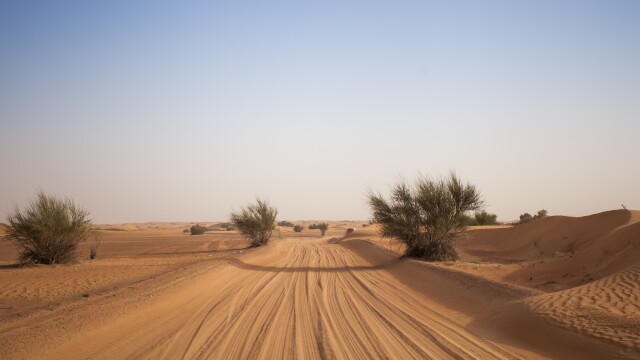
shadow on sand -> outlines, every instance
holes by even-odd
[[[244,262],[236,258],[228,258],[228,262],[232,265],[242,269],[254,271],[273,272],[288,272],[292,273],[299,272],[342,272],[363,271],[367,271],[385,269],[401,262],[401,259],[395,259],[378,265],[364,266],[353,266],[331,267],[287,267],[265,266],[250,264]]]

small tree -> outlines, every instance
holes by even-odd
[[[479,193],[475,186],[469,184],[465,184],[452,172],[448,178],[439,180],[421,177],[413,187],[403,181],[395,185],[388,200],[381,195],[371,192],[368,197],[372,212],[373,221],[381,225],[381,231],[383,236],[395,238],[406,245],[405,255],[434,261],[451,260],[457,258],[457,254],[453,246],[453,239],[466,228],[466,212],[477,210],[483,205]]]
[[[321,232],[321,236],[324,236],[329,227],[327,223],[321,222],[323,223],[317,224],[317,230],[318,228]]]
[[[270,206],[268,202],[257,198],[256,203],[243,207],[240,211],[231,213],[230,217],[230,221],[239,231],[242,235],[250,241],[251,246],[256,247],[266,244],[269,240],[276,227],[276,217],[278,212],[276,208]]]
[[[537,219],[544,218],[548,216],[548,211],[544,209],[540,210],[539,210],[537,214],[533,217],[533,219]]]
[[[295,225],[293,228],[294,232],[301,232],[303,230],[303,226],[299,225]]]
[[[518,224],[522,224],[527,223],[533,220],[544,218],[548,216],[548,214],[547,210],[543,209],[539,210],[537,214],[533,216],[531,214],[527,213],[520,215]]]
[[[207,227],[196,224],[190,228],[190,231],[191,235],[203,235],[208,229]]]
[[[22,210],[17,209],[7,217],[9,225],[6,237],[15,243],[18,249],[19,259],[22,263],[33,263],[50,264],[70,262],[77,258],[76,250],[79,243],[84,241],[94,234],[89,217],[89,212],[79,207],[69,198],[58,198],[40,191],[27,208]]]
[[[497,219],[497,215],[495,214],[491,214],[483,210],[479,212],[477,210],[474,214],[474,224],[477,225],[481,226],[488,225],[496,225],[498,224]]]

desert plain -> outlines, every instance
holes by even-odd
[[[295,233],[289,228],[279,228],[267,246],[252,248],[234,231],[213,231],[193,236],[182,233],[191,223],[110,224],[96,226],[103,240],[96,259],[88,260],[89,244],[84,242],[78,251],[82,259],[73,264],[17,266],[14,245],[0,240],[0,359],[380,359],[640,359],[640,211],[614,210],[583,217],[553,216],[518,226],[471,227],[455,243],[461,259],[454,262],[425,262],[401,257],[401,244],[379,236],[376,224],[362,228],[363,221],[332,222],[324,238],[316,229]],[[347,228],[358,228],[347,236]]]

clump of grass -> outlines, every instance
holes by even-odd
[[[94,234],[89,217],[89,212],[79,207],[69,198],[58,198],[40,191],[29,205],[24,210],[17,209],[7,217],[9,228],[6,237],[16,245],[21,263],[53,264],[70,262],[77,259],[77,247],[79,243],[84,241]]]
[[[451,266],[455,265],[455,262],[453,261],[445,261],[444,264],[446,266]]]

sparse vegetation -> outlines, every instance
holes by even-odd
[[[203,235],[208,229],[207,227],[196,224],[190,228],[190,231],[191,235]]]
[[[295,225],[293,228],[294,232],[301,232],[303,230],[303,226],[299,225]]]
[[[20,263],[30,263],[51,264],[71,262],[77,258],[76,250],[79,243],[85,241],[94,234],[89,217],[89,212],[79,207],[69,198],[58,198],[40,191],[27,208],[22,210],[16,209],[7,219],[9,226],[6,237],[15,243],[18,249]]]
[[[94,232],[94,241],[91,246],[89,258],[93,260],[97,257],[97,251],[100,246],[102,241],[102,237],[98,234]]]
[[[329,227],[328,224],[327,224],[323,222],[323,223],[318,224],[318,228],[321,232],[321,236],[324,236]]]
[[[281,221],[277,223],[278,226],[285,227],[294,227],[294,224],[288,221]]]
[[[316,223],[309,225],[308,229],[309,228],[311,230],[317,229],[321,231],[321,236],[324,236],[326,232],[328,229],[328,224],[324,222],[316,224]]]
[[[543,209],[539,210],[537,214],[533,216],[531,214],[527,213],[520,215],[519,220],[516,224],[523,224],[537,219],[544,218],[548,216],[548,214],[547,210]]]
[[[267,201],[257,199],[256,203],[243,207],[240,211],[231,213],[230,220],[232,224],[236,227],[243,236],[249,240],[251,246],[256,247],[267,244],[276,226],[276,219],[278,211],[275,207],[271,207]]]
[[[473,216],[474,217],[469,217],[468,225],[473,226],[479,226],[498,225],[497,216],[496,214],[491,214],[483,210],[481,211],[476,211]]]
[[[415,185],[411,186],[403,181],[396,184],[388,200],[379,194],[371,192],[368,196],[368,201],[371,208],[374,222],[381,224],[381,231],[383,236],[394,238],[406,245],[405,255],[435,261],[453,260],[457,258],[457,254],[453,246],[453,242],[456,236],[466,228],[466,212],[478,210],[484,204],[480,199],[480,194],[474,185],[464,184],[453,171],[448,178],[436,180],[426,177],[419,178]]]
[[[230,231],[237,230],[237,227],[230,223],[222,223],[221,225],[220,223],[220,228],[227,230],[225,231]]]

